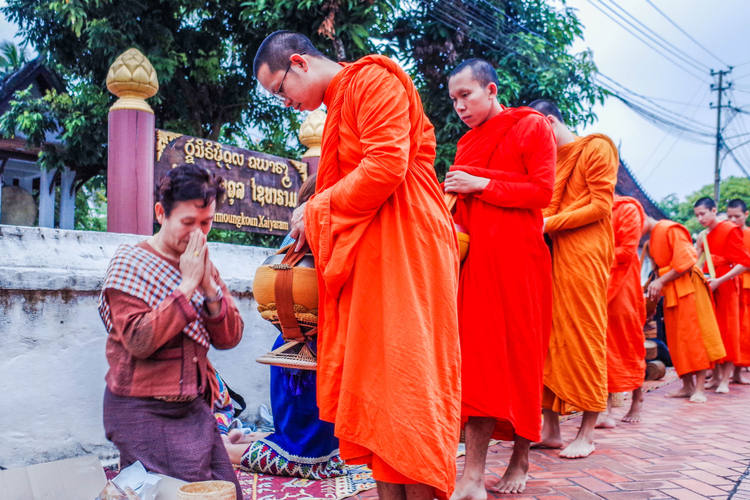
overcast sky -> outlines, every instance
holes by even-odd
[[[599,71],[634,91],[656,99],[659,104],[689,119],[681,122],[697,127],[716,129],[716,111],[709,108],[711,102],[716,103],[717,94],[708,90],[714,79],[707,73],[693,68],[694,76],[677,67],[616,24],[594,7],[602,5],[596,0],[568,0],[568,5],[578,9],[578,17],[585,26],[585,40],[577,48],[591,47]],[[609,98],[604,105],[596,108],[598,122],[582,131],[607,133],[621,148],[621,154],[647,192],[658,201],[672,192],[682,197],[713,181],[715,146],[687,141],[684,134],[666,133],[645,120],[614,98]],[[657,7],[707,49],[727,64],[737,66],[728,77],[736,89],[728,95],[733,105],[744,108],[750,113],[750,3],[746,0],[651,0]],[[710,68],[723,69],[722,63],[699,47],[665,19],[645,0],[615,0],[619,6],[674,45]],[[750,114],[734,115],[727,127],[726,137],[750,132]],[[728,156],[722,163],[722,177],[744,175]],[[750,144],[734,151],[750,172]],[[727,141],[734,144],[750,139],[750,135]],[[735,113],[724,112],[723,117],[730,117]],[[610,1],[604,0],[607,4],[617,9]]]
[[[628,13],[709,69],[689,68],[694,76],[674,65],[603,14],[594,5],[606,10],[598,0],[567,0],[567,4],[577,9],[579,18],[584,25],[584,40],[576,45],[576,50],[591,48],[600,72],[633,91],[651,97],[658,104],[684,117],[676,121],[689,127],[710,130],[716,127],[716,111],[709,108],[709,104],[716,101],[716,94],[708,89],[715,80],[707,73],[711,69],[726,69],[719,60],[706,52],[673,26],[645,0],[602,0],[615,10],[620,6]],[[713,181],[715,147],[711,144],[698,144],[687,139],[688,134],[664,132],[613,98],[609,98],[604,105],[596,107],[597,121],[580,132],[605,132],[621,147],[621,154],[647,192],[657,201],[675,192],[680,198]],[[727,64],[736,66],[728,78],[735,88],[726,94],[735,106],[746,109],[748,113],[736,115],[725,110],[724,117],[731,118],[724,136],[748,134],[728,141],[736,145],[750,138],[750,0],[651,0],[656,6],[709,51]],[[722,177],[744,175],[728,156],[722,163]],[[0,41],[15,36],[17,29],[0,16]],[[745,167],[750,172],[750,143],[734,151]]]

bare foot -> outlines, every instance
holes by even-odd
[[[643,403],[644,398],[642,388],[639,388],[635,390],[634,389],[631,405],[629,410],[627,414],[623,416],[621,420],[628,423],[637,423],[641,421],[641,410]]]
[[[488,497],[487,492],[484,485],[483,478],[478,481],[470,479],[463,475],[456,484],[455,490],[449,500],[486,500]]]
[[[230,443],[235,444],[247,444],[264,438],[271,434],[270,432],[253,432],[248,434],[244,434],[241,430],[237,429],[233,429],[228,433],[227,437]]]
[[[493,490],[499,493],[506,494],[512,494],[524,492],[528,476],[528,461],[525,468],[520,465],[509,465],[500,481],[495,486]]]
[[[595,447],[594,442],[578,437],[560,452],[560,458],[568,458],[570,459],[583,458],[588,456],[595,451]]]
[[[610,429],[616,427],[616,423],[615,419],[608,414],[600,413],[596,423],[595,428],[603,428]]]
[[[749,385],[750,383],[750,382],[744,380],[741,374],[742,367],[735,367],[733,376],[731,380],[731,383],[744,385]]]
[[[696,391],[689,399],[690,402],[695,403],[704,403],[708,400],[707,399],[704,392],[700,390],[700,392]]]
[[[561,439],[556,439],[552,438],[545,440],[543,435],[542,441],[530,444],[530,448],[535,449],[558,449],[562,448],[563,444]]]
[[[709,379],[708,379],[705,385],[705,389],[712,389],[718,387],[719,384],[718,379],[719,377],[715,374]]]
[[[694,393],[694,387],[683,386],[679,391],[667,394],[666,397],[673,398],[688,398]]]
[[[715,392],[717,393],[724,394],[729,393],[729,381],[728,379],[723,381],[716,387]]]

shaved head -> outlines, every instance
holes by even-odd
[[[457,66],[450,74],[448,78],[449,80],[454,76],[461,72],[466,68],[470,68],[474,79],[484,87],[494,82],[498,89],[500,84],[495,69],[491,64],[485,60],[477,58],[473,58],[464,61]]]
[[[694,203],[694,208],[703,207],[707,209],[707,210],[711,210],[716,208],[716,204],[714,200],[712,198],[708,197],[703,197],[699,199]]]
[[[565,123],[561,113],[556,103],[550,100],[546,99],[537,99],[528,104],[528,108],[529,107],[538,111],[546,116],[550,115],[555,117],[560,123]]]
[[[283,30],[279,30],[267,36],[261,44],[256,53],[253,64],[253,73],[257,77],[259,68],[264,64],[268,65],[269,71],[272,73],[279,71],[285,71],[290,63],[290,57],[294,54],[306,55],[324,58],[325,56],[313,46],[312,42],[306,36],[299,33]]]
[[[741,199],[737,198],[730,200],[727,205],[727,209],[738,209],[742,211],[742,212],[746,212],[747,211],[747,207],[745,202]]]

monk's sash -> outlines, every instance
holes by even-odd
[[[378,55],[368,55],[345,67],[328,112],[322,140],[321,153],[316,182],[316,197],[335,184],[343,177],[340,167],[339,158],[340,128],[344,101],[355,77],[367,65],[377,65],[383,67],[395,76],[404,87],[410,104],[409,109],[410,130],[409,135],[410,144],[408,162],[410,168],[424,141],[424,130],[426,117],[422,110],[421,99],[416,88],[410,78],[398,64],[386,57]],[[339,295],[341,288],[348,278],[354,263],[354,255],[358,248],[360,240],[367,227],[365,221],[348,229],[346,234],[338,234],[336,247],[344,250],[337,251],[334,247],[330,220],[323,220],[324,229],[320,235],[315,253],[316,265],[328,292],[335,297]]]
[[[658,275],[662,276],[672,270],[670,263],[672,258],[672,249],[670,249],[667,240],[667,233],[669,229],[675,228],[683,232],[689,241],[691,239],[689,231],[685,227],[678,223],[673,221],[663,220],[656,224],[651,233],[650,244],[650,252],[656,266],[658,266]],[[675,307],[678,303],[678,299],[695,292],[695,288],[691,276],[692,271],[688,271],[676,279],[664,285],[663,291],[665,307]]]
[[[750,249],[750,228],[746,227],[742,227],[743,235],[743,241],[745,248]],[[746,272],[741,275],[741,284],[743,289],[750,289],[750,272]]]
[[[165,260],[149,251],[138,246],[124,244],[119,246],[109,265],[99,299],[98,309],[103,322],[108,333],[112,331],[111,309],[108,298],[104,292],[108,289],[117,290],[142,300],[151,308],[155,308],[178,288],[182,281],[180,271]],[[194,341],[206,348],[210,345],[210,338],[199,313],[203,309],[204,299],[202,294],[196,290],[189,302],[195,310],[198,317],[184,328],[182,332]]]
[[[578,138],[573,142],[565,145],[558,149],[558,158],[557,167],[551,200],[549,206],[543,211],[545,218],[558,214],[561,210],[561,205],[562,199],[567,189],[569,180],[578,164],[586,145],[595,139],[601,139],[606,141],[617,154],[617,148],[610,138],[603,134],[591,134],[584,137]],[[575,207],[566,207],[566,210],[575,209],[590,203],[589,197],[584,197],[578,201]],[[575,148],[572,154],[568,156],[561,162],[559,151],[567,148]]]
[[[731,270],[734,264],[725,259],[727,239],[730,234],[737,226],[728,221],[721,221],[715,228],[706,234],[703,240],[704,244],[704,252],[711,256],[715,270],[716,277],[722,276]],[[704,272],[709,270],[707,262],[704,268]]]

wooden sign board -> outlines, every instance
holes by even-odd
[[[212,227],[277,235],[284,235],[289,232],[291,215],[297,205],[299,188],[308,175],[308,165],[303,162],[221,144],[217,142],[157,129],[156,136],[154,179],[155,185],[171,169],[184,164],[195,164],[206,168],[223,178],[227,193],[225,203],[216,210]]]

